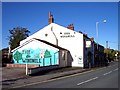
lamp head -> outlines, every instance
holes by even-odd
[[[106,20],[103,20],[104,23],[106,23]]]

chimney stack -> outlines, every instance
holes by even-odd
[[[87,34],[84,33],[83,35],[87,37]]]
[[[52,14],[51,13],[50,11],[48,14],[48,24],[54,23],[54,19]]]
[[[69,24],[67,28],[73,30],[74,30],[74,28],[73,24],[70,24],[70,26]]]
[[[91,39],[90,37],[91,41],[95,41],[94,40],[93,36]]]
[[[84,34],[80,31],[77,31],[82,34]]]

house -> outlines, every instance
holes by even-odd
[[[94,44],[94,60],[95,66],[98,66],[105,65],[105,62],[107,61],[105,61],[104,48],[102,45],[95,43]]]
[[[52,44],[65,49],[69,51],[72,58],[73,59],[71,63],[71,66],[76,67],[81,67],[83,68],[88,66],[88,64],[92,67],[94,64],[94,53],[93,44],[90,38],[84,34],[79,32],[76,32],[74,29],[74,25],[72,24],[68,25],[68,27],[64,27],[55,23],[54,22],[53,14],[52,16],[50,12],[48,16],[49,17],[48,20],[48,25],[43,28],[37,32],[30,36],[20,42],[20,46],[23,46],[25,43],[34,38],[42,40],[50,43],[51,44]],[[32,47],[36,47],[35,43],[34,45],[33,43]],[[88,44],[90,46],[85,46]],[[90,59],[90,60],[87,59],[91,58]]]
[[[104,61],[104,47],[98,44],[95,43],[94,38],[90,38],[87,36],[88,35],[81,32],[82,31],[77,32],[74,30],[74,26],[75,25],[71,24],[66,27],[64,27],[55,23],[54,24],[54,19],[52,14],[49,11],[48,18],[48,25],[47,25],[43,28],[37,32],[32,35],[21,41],[20,42],[20,46],[12,50],[14,64],[25,64],[27,63],[32,65],[36,64],[40,67],[55,65],[57,65],[60,67],[64,67],[69,66],[76,67],[89,68],[94,67],[103,63]],[[97,44],[98,45],[98,49],[97,46]]]
[[[2,66],[6,66],[7,63],[12,63],[11,59],[11,55],[9,55],[9,48],[5,48],[1,50],[1,60],[0,60],[2,64]]]
[[[71,66],[72,58],[70,55],[69,51],[63,48],[50,43],[46,41],[34,38],[33,38],[29,40],[23,44],[11,51],[14,53],[12,53],[13,57],[14,64],[25,64],[34,65],[38,65],[38,67],[51,66],[57,65],[58,67],[62,67]]]

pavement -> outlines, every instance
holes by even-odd
[[[87,71],[89,69],[74,68],[66,68],[54,70],[43,72],[41,72],[31,76],[25,75],[25,69],[17,68],[12,69],[10,68],[6,68],[2,69],[4,70],[2,74],[3,74],[2,79],[2,87],[5,88],[9,88],[17,86],[19,86],[32,83],[36,82],[40,82],[41,80],[41,82],[52,79],[56,78],[70,75],[83,72]]]
[[[2,70],[2,81],[15,79],[18,78],[25,77],[25,68],[12,68],[4,67],[0,70]]]
[[[90,70],[95,69],[97,68],[88,69],[84,69],[76,67],[72,68],[74,67],[69,68],[65,68],[54,70],[44,72],[40,72],[36,74],[31,76],[27,75],[25,75],[25,68],[9,68],[5,67],[3,68],[2,69],[2,83],[1,81],[2,85],[2,88],[11,88],[16,87],[16,88],[23,85],[24,87],[24,85],[38,82],[43,82],[48,80],[57,78],[65,76],[67,76],[75,74],[84,72]],[[99,66],[98,68],[100,68]]]
[[[37,82],[29,84],[27,84],[23,86],[20,87],[22,88],[28,88],[26,89],[33,88],[81,88],[79,89],[84,88],[112,88],[111,90],[115,90],[113,88],[116,88],[118,90],[117,87],[118,89],[118,72],[119,66],[118,68],[118,63],[113,64],[115,65],[111,65],[107,67],[103,67],[98,69],[93,70],[95,69],[82,73],[79,73],[67,76],[62,77],[49,80],[46,81],[41,83],[42,82]]]

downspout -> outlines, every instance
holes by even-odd
[[[56,42],[57,47],[58,45],[58,40],[54,32],[53,31],[53,27],[51,27],[51,30],[53,34],[55,36]]]

